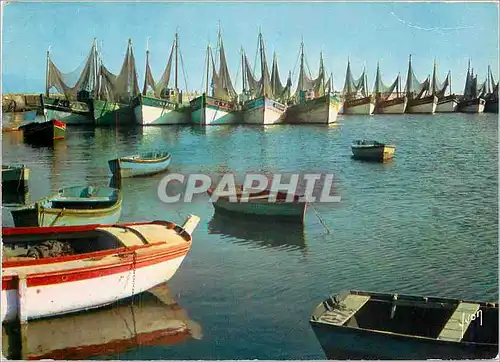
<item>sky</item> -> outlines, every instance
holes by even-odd
[[[271,63],[273,52],[277,54],[281,78],[284,84],[289,71],[294,72],[292,80],[295,88],[299,69],[297,62],[302,38],[308,65],[313,77],[317,74],[320,54],[322,50],[327,73],[333,73],[335,89],[343,88],[348,57],[354,77],[358,77],[366,66],[370,90],[373,86],[377,61],[379,61],[384,83],[389,85],[399,72],[405,82],[409,55],[417,78],[422,82],[432,71],[434,57],[438,63],[438,79],[442,81],[449,69],[452,73],[452,91],[462,93],[469,58],[479,80],[486,79],[488,64],[492,67],[494,76],[498,81],[498,3],[430,2],[425,3],[387,2],[232,2],[136,2],[79,2],[65,3],[11,2],[4,6],[2,24],[2,84],[4,93],[43,93],[45,84],[46,52],[50,45],[52,60],[63,73],[69,73],[82,66],[89,52],[94,38],[102,45],[102,55],[105,66],[113,73],[118,74],[125,55],[128,39],[132,38],[140,87],[144,79],[146,41],[149,37],[150,63],[155,80],[159,80],[166,65],[176,29],[179,33],[179,46],[187,79],[180,73],[180,87],[201,91],[204,72],[206,47],[208,43],[215,47],[219,22],[229,67],[236,90],[241,89],[241,48],[243,47],[252,64],[256,58],[259,27],[265,40],[267,60]]]

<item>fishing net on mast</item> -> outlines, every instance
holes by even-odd
[[[387,100],[395,98],[398,96],[394,91],[397,90],[398,84],[399,84],[400,76],[398,75],[391,85],[387,86],[383,83],[381,72],[379,67],[377,64],[377,71],[376,76],[373,93],[378,99],[383,100]]]
[[[139,94],[139,90],[137,74],[131,40],[129,40],[126,55],[119,74],[114,76],[102,63],[100,68],[101,80],[100,99],[111,102],[124,103],[129,103],[133,98]]]
[[[323,63],[323,59],[324,58],[320,57],[320,64],[319,68],[318,77],[314,78],[309,77],[306,72],[305,67],[305,61],[301,61],[297,87],[293,97],[297,98],[300,96],[300,92],[305,91],[313,91],[316,97],[321,96],[325,94],[325,72]]]
[[[246,55],[244,55],[244,74],[243,76],[246,81],[246,86],[243,90],[247,92],[253,97],[251,98],[257,97],[258,93],[260,89],[260,80],[257,80],[253,74],[252,69],[252,68],[248,59]]]
[[[350,62],[348,62],[345,81],[343,91],[342,90],[343,96],[347,99],[351,99],[361,97],[367,97],[368,95],[366,81],[366,73],[364,69],[362,73],[357,79],[353,77],[350,66]]]
[[[409,99],[417,99],[421,98],[424,94],[429,92],[430,88],[430,77],[427,77],[424,82],[420,82],[417,78],[414,72],[410,62],[408,71],[406,88],[406,93]]]
[[[92,94],[97,88],[97,49],[94,41],[90,52],[85,61],[75,70],[69,73],[62,73],[55,64],[49,57],[48,62],[46,94],[49,94],[51,88],[55,88],[59,93],[64,94],[65,98],[71,100],[76,100],[79,92],[84,90]]]
[[[271,76],[271,86],[273,98],[282,102],[287,101],[290,96],[291,83],[291,79],[292,78],[288,77],[285,87],[281,82],[279,74],[278,61],[275,53],[273,57],[273,62]]]
[[[436,77],[434,78],[432,86],[432,93],[438,97],[440,98],[443,97],[450,83],[451,76],[451,72],[449,71],[444,81],[443,82],[439,82]]]
[[[234,100],[237,96],[236,92],[233,87],[230,75],[227,64],[222,38],[219,36],[219,45],[220,49],[219,54],[219,71],[217,72],[213,56],[211,57],[212,61],[212,81],[213,93],[214,97],[218,98],[223,100],[230,101]]]
[[[147,53],[147,57],[145,77],[144,85],[142,94],[146,95],[149,87],[151,87],[153,94],[156,98],[162,98],[168,86],[170,80],[172,64],[173,54],[174,52],[175,42],[172,46],[169,58],[165,69],[159,81],[155,83],[150,66],[149,61],[149,50]]]

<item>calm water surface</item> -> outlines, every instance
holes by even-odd
[[[125,180],[122,221],[165,219],[181,223],[190,212],[200,216],[202,221],[195,232],[192,250],[167,286],[190,318],[201,325],[204,337],[169,345],[136,348],[124,354],[104,354],[99,358],[143,359],[323,359],[324,355],[307,321],[315,305],[331,294],[347,288],[472,299],[498,300],[498,115],[458,115],[343,117],[333,126],[206,127],[160,127],[104,129],[68,127],[67,138],[52,149],[27,147],[16,133],[3,133],[3,163],[24,163],[31,169],[30,200],[36,200],[64,187],[86,183],[109,184],[107,160],[139,151],[162,148],[173,153],[171,172],[241,172],[248,171],[285,172],[317,170],[335,173],[340,203],[314,206],[332,233],[327,233],[313,211],[308,212],[304,229],[287,225],[268,225],[216,215],[206,197],[191,204],[164,204],[157,197],[157,186],[163,175]],[[369,164],[351,159],[350,141],[358,138],[368,138],[396,144],[396,158],[388,164]],[[14,225],[9,210],[4,207],[2,215],[3,225]]]

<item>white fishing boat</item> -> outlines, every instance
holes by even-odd
[[[146,66],[143,92],[134,99],[133,105],[136,122],[141,125],[189,124],[190,120],[189,104],[183,104],[183,93],[179,90],[178,83],[179,54],[178,35],[176,32],[174,41],[166,67],[159,81],[155,83],[149,63],[149,46],[147,46],[146,57]],[[171,76],[173,58],[174,60],[174,84],[172,88],[169,87]],[[148,87],[152,88],[151,93],[148,93]]]
[[[368,93],[368,88],[366,71],[364,68],[361,76],[357,79],[353,78],[350,65],[350,60],[348,60],[345,82],[344,81],[343,96],[344,101],[343,108],[343,114],[352,115],[370,115],[374,112],[375,106],[375,102],[373,96]]]
[[[75,312],[102,306],[138,294],[167,281],[174,275],[190,249],[192,240],[191,236],[199,221],[198,216],[189,216],[182,227],[171,222],[159,221],[108,225],[95,225],[60,227],[34,227],[2,228],[3,257],[2,270],[1,317],[3,323],[17,318],[22,322],[29,320]]]
[[[401,114],[405,113],[408,100],[406,96],[400,92],[401,86],[401,78],[399,73],[394,81],[390,86],[386,86],[383,82],[379,64],[377,61],[377,69],[375,83],[373,92],[375,100],[375,106],[374,113],[379,114]]]
[[[431,88],[431,82],[430,77],[427,77],[424,82],[419,82],[414,73],[412,68],[411,57],[410,54],[409,59],[408,71],[406,85],[406,96],[408,100],[406,108],[406,113],[417,114],[434,114],[438,103],[438,97],[436,96]],[[433,77],[435,77],[436,63],[434,63],[434,73]]]

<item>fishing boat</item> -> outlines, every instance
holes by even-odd
[[[5,190],[8,190],[18,192],[26,192],[28,188],[28,184],[30,171],[25,165],[2,165],[2,193],[5,193]]]
[[[44,112],[45,119],[58,119],[70,125],[75,124],[93,124],[93,115],[89,103],[78,101],[73,101],[65,99],[60,99],[41,95],[41,101]]]
[[[269,189],[262,191],[256,191],[248,190],[248,200],[242,199],[245,196],[242,185],[236,185],[234,198],[230,196],[219,196],[214,188],[209,188],[207,192],[213,201],[214,208],[218,211],[243,214],[263,217],[275,219],[275,218],[303,223],[307,206],[307,202],[302,200],[302,195],[290,194],[283,192],[273,192]],[[275,201],[270,200],[272,194],[277,196]],[[288,202],[287,197],[293,201]]]
[[[4,337],[2,345],[4,355],[9,359],[24,360],[44,359],[61,360],[86,360],[90,358],[121,354],[135,350],[142,347],[165,346],[183,343],[193,339],[198,340],[202,338],[202,328],[198,323],[192,320],[185,309],[173,298],[169,289],[166,284],[161,284],[131,298],[124,299],[103,308],[90,310],[85,313],[75,313],[54,318],[47,318],[30,321],[26,329],[25,346],[17,342],[23,337],[20,329],[10,328],[9,324],[3,325]]]
[[[438,98],[438,102],[436,108],[436,113],[449,113],[456,112],[457,110],[460,99],[461,98],[452,93],[451,84],[451,71],[449,71],[444,81],[440,83],[437,79],[437,66],[435,61],[435,68],[433,72],[433,77],[432,86],[433,92]],[[450,94],[446,95],[446,92],[447,88]]]
[[[61,140],[65,138],[66,130],[66,125],[64,122],[56,120],[53,120],[45,122],[33,122],[26,125],[19,127],[23,132],[23,137],[25,141],[29,143],[42,144],[53,144],[53,142],[57,140]]]
[[[498,88],[499,82],[495,83],[492,72],[490,66],[488,66],[488,77],[486,83],[487,89],[485,92],[485,105],[484,112],[491,113],[498,113],[498,109],[499,87]]]
[[[11,212],[15,226],[21,226],[25,227],[32,226],[42,227],[53,226],[83,225],[94,224],[105,224],[118,222],[121,215],[122,203],[122,195],[119,189],[116,189],[105,186],[77,186],[60,189],[57,194],[44,198],[24,207],[12,210]]]
[[[1,318],[4,323],[18,318],[22,322],[29,320],[65,314],[103,306],[140,293],[167,281],[174,275],[191,247],[191,236],[199,221],[198,216],[189,216],[183,226],[164,221],[130,223],[111,225],[94,225],[36,228],[2,228],[3,256],[2,271]]]
[[[243,86],[242,110],[243,114],[243,122],[246,124],[267,125],[284,123],[286,107],[284,100],[289,94],[289,86],[285,89],[280,80],[276,53],[273,56],[273,63],[271,77],[269,72],[262,33],[259,31],[258,42],[258,47],[260,55],[260,65],[261,75],[260,80],[256,80],[250,67],[247,57],[243,54],[242,64]]]
[[[307,75],[306,68],[306,62],[304,48],[304,44],[302,41],[300,51],[300,69],[297,88],[293,96],[291,96],[286,113],[286,118],[285,122],[291,124],[299,123],[310,124],[331,124],[336,122],[338,115],[342,109],[343,101],[333,90],[332,77],[327,82],[325,79],[325,71],[322,52],[320,55],[320,64],[318,78],[314,79]]]
[[[375,104],[374,97],[368,94],[368,88],[366,71],[364,68],[361,75],[358,79],[354,79],[351,72],[350,59],[348,61],[343,91],[344,104],[343,105],[343,114],[352,114],[357,115],[361,114],[366,115],[370,115],[374,112]]]
[[[461,98],[454,94],[449,94],[451,95],[440,97],[442,98],[438,98],[438,102],[436,108],[436,113],[448,113],[457,112],[459,102]]]
[[[237,102],[238,97],[232,83],[226,60],[220,27],[219,28],[218,38],[219,58],[219,71],[216,70],[215,62],[213,56],[210,46],[207,46],[206,65],[205,92],[190,101],[191,122],[196,125],[210,125],[235,124],[242,123],[242,114]],[[210,69],[212,72],[211,83],[209,80]],[[209,93],[209,82],[211,85],[211,96]]]
[[[149,175],[159,173],[166,170],[170,164],[171,160],[171,154],[167,152],[149,152],[147,153],[137,154],[108,161],[111,174],[122,177],[129,177]]]
[[[484,112],[485,103],[485,99],[481,95],[481,90],[478,89],[477,80],[477,75],[474,75],[474,70],[470,68],[470,61],[469,59],[468,68],[463,95],[459,103],[457,108],[458,112],[467,113],[480,113]]]
[[[438,103],[438,98],[431,88],[431,81],[429,76],[423,82],[419,82],[412,68],[411,57],[410,54],[406,85],[406,96],[408,100],[405,112],[415,114],[434,114]],[[433,78],[436,78],[436,62],[434,62],[434,71]]]
[[[93,113],[94,122],[96,126],[115,126],[134,123],[135,118],[132,103],[135,98],[139,93],[137,74],[132,44],[132,40],[129,39],[125,58],[118,76],[113,74],[103,65],[102,57],[100,57],[100,64],[98,72],[99,82],[100,86],[98,90],[97,97],[93,99],[91,108]]]
[[[361,291],[346,291],[330,297],[316,307],[310,319],[311,326],[324,352],[328,359],[398,359],[402,360],[453,359],[491,359],[498,355],[498,303],[492,303],[441,298],[367,292]]]
[[[352,143],[351,147],[354,158],[362,160],[383,162],[390,159],[394,157],[395,150],[394,146],[387,145],[373,140],[357,140]]]
[[[379,62],[377,62],[377,69],[375,83],[373,92],[375,99],[375,106],[374,113],[379,114],[403,114],[406,110],[408,99],[401,91],[401,78],[399,73],[394,81],[391,85],[387,86],[383,83]]]
[[[187,124],[190,123],[190,111],[189,104],[183,104],[183,93],[179,90],[178,83],[178,68],[179,48],[178,33],[176,32],[174,41],[166,67],[159,81],[155,83],[149,62],[149,44],[147,45],[146,56],[146,66],[143,92],[134,99],[133,105],[136,122],[141,125]],[[172,70],[172,61],[174,58],[174,84],[173,88],[169,87]],[[148,92],[149,87],[152,91]]]

